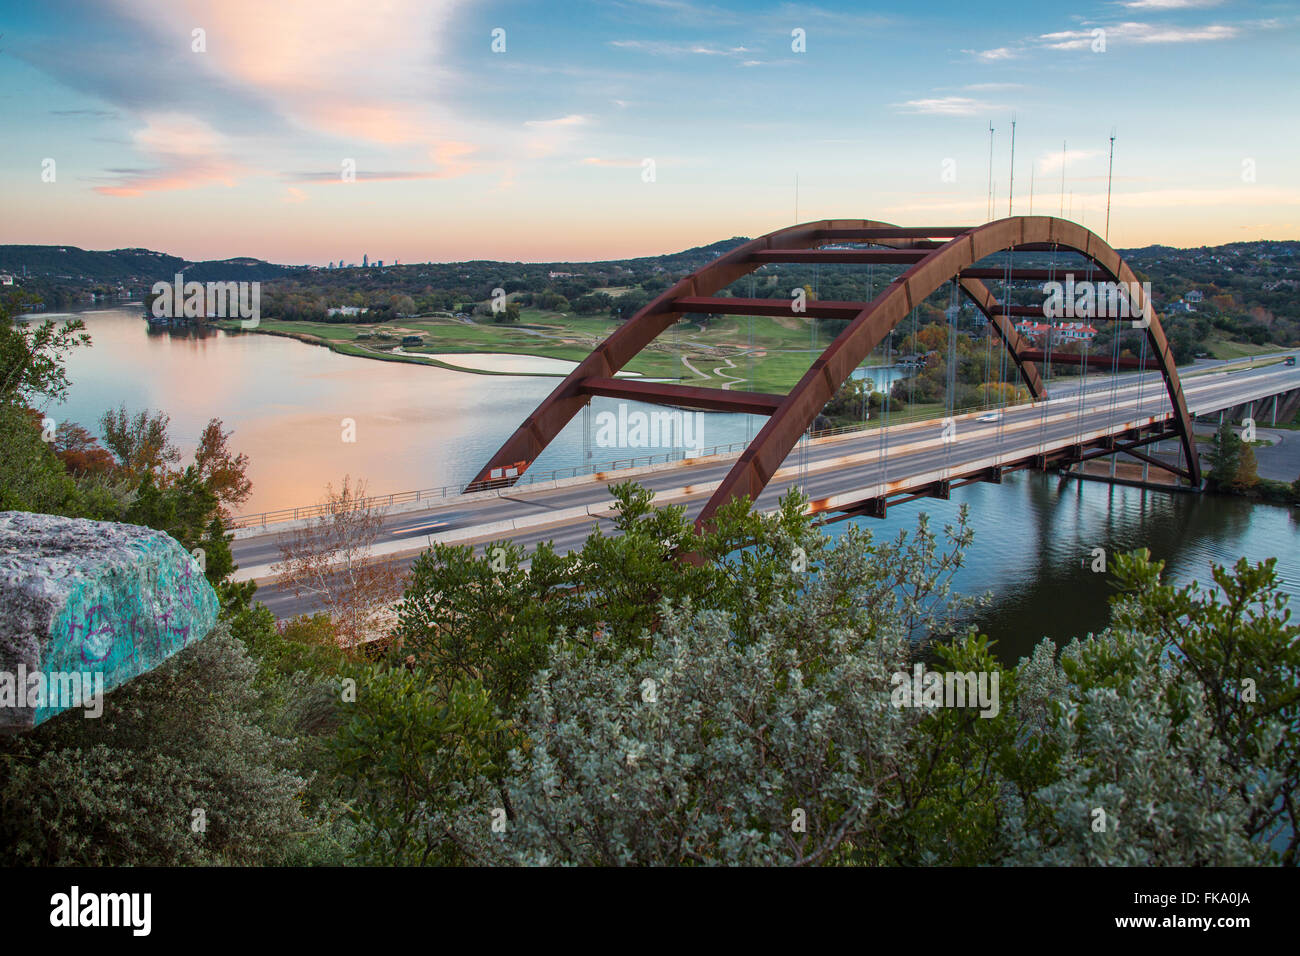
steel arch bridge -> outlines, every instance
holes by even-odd
[[[1092,280],[1122,283],[1135,291],[1130,307],[1143,316],[1150,359],[1118,359],[1120,367],[1159,369],[1172,406],[1172,423],[1183,448],[1185,469],[1163,464],[1196,486],[1200,484],[1200,468],[1188,412],[1170,347],[1154,307],[1144,297],[1132,270],[1112,247],[1085,227],[1056,217],[1011,217],[972,227],[904,227],[868,220],[823,220],[794,225],[754,239],[681,279],[619,327],[567,376],[506,441],[465,490],[511,485],[595,394],[697,409],[765,414],[770,419],[742,453],[697,518],[697,527],[707,524],[721,504],[741,495],[754,501],[838,388],[913,308],[946,283],[953,282],[980,309],[1007,350],[1034,401],[1047,397],[1038,363],[1045,359],[1078,364],[1080,356],[1036,350],[1016,331],[1012,317],[1045,315],[1041,306],[1013,306],[997,301],[984,279],[1047,281],[1085,268]],[[849,322],[787,395],[618,379],[616,373],[685,314],[792,315],[792,300],[714,297],[715,293],[762,266],[774,263],[822,264],[869,263],[907,266],[904,272],[869,302],[809,300],[802,315]],[[1020,268],[978,266],[987,257],[1019,251],[1079,253],[1086,262],[1080,267]],[[1122,446],[1112,440],[1107,447],[1128,452],[1149,439]]]

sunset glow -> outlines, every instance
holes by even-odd
[[[372,255],[390,260],[584,260],[655,254],[820,217],[981,221],[988,210],[989,122],[995,126],[992,179],[995,212],[1007,214],[1010,119],[1017,119],[1013,211],[1058,213],[1100,230],[1105,218],[1108,136],[1117,131],[1110,241],[1116,246],[1193,245],[1300,236],[1293,111],[1297,15],[1287,4],[1092,3],[1069,15],[1039,4],[998,4],[976,17],[968,4],[895,5],[703,4],[657,0],[557,5],[409,1],[288,3],[123,0],[109,4],[49,3],[13,13],[5,25],[0,75],[12,137],[0,163],[5,207],[0,242],[156,248],[194,259],[251,256],[290,264]],[[47,157],[58,163],[55,182],[40,179]]]

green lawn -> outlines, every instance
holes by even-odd
[[[524,309],[519,324],[467,323],[450,318],[427,316],[376,325],[262,321],[258,332],[293,336],[323,343],[342,353],[387,360],[454,366],[456,352],[511,353],[579,362],[618,326],[605,315],[587,316]],[[714,387],[733,381],[738,389],[785,393],[797,382],[838,329],[819,322],[815,338],[809,322],[800,318],[744,317],[725,316],[706,328],[685,324],[668,329],[625,367],[644,376]],[[399,344],[401,335],[415,333],[425,338],[421,347],[402,348],[406,355],[391,355],[390,346]],[[387,343],[377,339],[357,340],[357,334],[388,330],[396,337]]]
[[[1213,358],[1222,360],[1242,358],[1281,351],[1282,347],[1275,345],[1257,345],[1221,339],[1212,338],[1206,341],[1205,348]]]

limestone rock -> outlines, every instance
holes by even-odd
[[[216,594],[203,575],[196,559],[168,534],[139,526],[12,511],[0,513],[0,731],[29,729],[71,706],[93,709],[90,699],[95,690],[108,691],[155,667],[182,648],[206,636],[215,624],[219,608]]]

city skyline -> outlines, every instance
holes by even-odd
[[[1062,215],[1104,233],[1109,136],[1117,135],[1109,241],[1116,247],[1300,238],[1293,159],[1299,135],[1283,123],[1297,71],[1291,52],[1300,18],[1287,4],[1160,0],[1088,3],[1067,15],[1029,4],[936,4],[923,13],[846,4],[715,4],[654,0],[556,6],[512,3],[324,3],[267,10],[250,2],[143,2],[98,5],[63,2],[8,13],[0,46],[0,82],[15,135],[0,161],[7,210],[0,241],[102,248],[148,247],[198,260],[250,256],[282,263],[328,265],[339,247],[386,247],[385,261],[584,261],[660,254],[820,217],[861,216],[890,221],[981,222],[989,206],[989,123],[993,125],[994,218],[1007,215],[1011,121],[1016,120],[1014,211]]]

